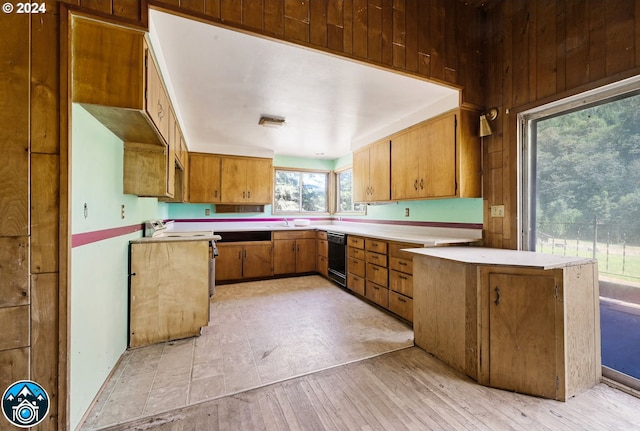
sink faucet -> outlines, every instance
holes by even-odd
[[[284,223],[285,226],[289,226],[289,223],[287,218],[285,217],[283,217]]]

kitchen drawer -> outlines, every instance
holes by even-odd
[[[369,263],[366,266],[366,279],[386,288],[388,285],[388,272],[387,268],[380,267]]]
[[[364,278],[358,276],[352,273],[348,273],[347,278],[347,288],[362,296],[366,295],[365,294],[365,282]]]
[[[389,268],[394,270],[411,274],[413,273],[413,261],[410,259],[406,259],[395,257],[389,257]]]
[[[327,240],[327,232],[325,231],[317,231],[317,239],[320,240]]]
[[[312,230],[301,230],[299,231],[273,231],[273,239],[276,240],[299,239],[316,239],[316,231]]]
[[[369,281],[366,282],[365,297],[373,302],[387,309],[389,305],[389,290],[386,288],[378,285]]]
[[[365,260],[365,250],[356,248],[350,247],[348,249],[348,257],[351,257],[356,259]]]
[[[387,267],[387,256],[385,255],[371,252],[367,251],[369,252],[366,252],[366,261],[367,263],[371,263],[375,265],[383,267]]]
[[[389,275],[389,289],[408,297],[413,297],[413,279],[412,275],[393,270],[390,270]]]
[[[326,240],[318,240],[318,247],[317,251],[318,255],[326,257],[328,257],[328,241]]]
[[[388,297],[389,304],[388,309],[395,314],[413,323],[413,300],[409,298],[392,291],[389,291],[389,299]]]
[[[386,254],[387,252],[387,242],[379,240],[367,238],[365,242],[365,250],[377,253]]]
[[[352,236],[347,236],[347,243],[349,247],[351,247],[360,249],[364,249],[365,245],[365,241],[364,238]]]
[[[347,265],[347,272],[352,273],[360,277],[364,277],[365,275],[365,263],[363,260],[351,258],[348,258]]]
[[[390,242],[388,248],[389,246],[389,253],[388,253],[390,257],[396,257],[411,260],[412,258],[412,254],[407,252],[401,251],[401,249],[412,248],[423,248],[423,245],[419,244],[408,243]]]

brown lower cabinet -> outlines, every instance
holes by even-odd
[[[216,259],[216,265],[215,276],[216,282],[247,279],[268,277],[273,276],[273,246],[271,241],[256,241],[254,242],[248,242],[218,243],[218,256]]]
[[[303,273],[316,271],[316,261],[317,257],[316,242],[316,232],[311,230],[306,231],[279,231],[273,232],[274,266],[274,275],[286,274]]]
[[[328,249],[327,232],[323,231],[317,231],[317,271],[325,277],[328,277]]]

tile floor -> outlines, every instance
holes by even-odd
[[[199,337],[152,345],[125,352],[117,367],[80,429],[91,430],[193,404],[343,364],[371,357],[413,345],[413,332],[410,327],[318,276],[306,276],[218,286],[211,302],[210,322]]]

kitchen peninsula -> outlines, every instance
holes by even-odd
[[[563,401],[601,382],[601,370],[599,296],[597,267],[594,259],[549,255],[532,252],[474,247],[441,247],[404,250],[413,254],[414,284],[414,328],[416,345],[484,385]]]

